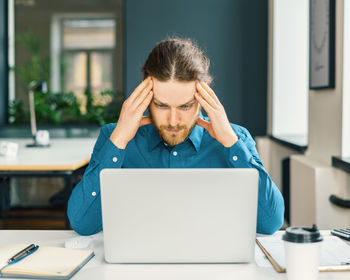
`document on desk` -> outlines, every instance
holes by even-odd
[[[335,236],[325,236],[321,244],[320,264],[319,271],[350,271],[350,246],[339,238]],[[257,237],[257,243],[266,256],[269,260],[277,272],[285,272],[285,268],[284,245],[283,241],[280,237],[268,236],[266,237]]]

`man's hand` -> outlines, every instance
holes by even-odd
[[[148,77],[141,83],[138,86],[130,96],[124,101],[116,128],[115,128],[110,137],[110,139],[117,147],[124,150],[126,146],[135,136],[139,127],[151,123],[150,117],[143,118],[143,114],[149,105],[152,99],[153,95],[153,82],[151,77]]]
[[[225,147],[230,147],[234,145],[238,140],[238,138],[231,126],[229,122],[223,106],[219,101],[213,90],[204,82],[196,82],[196,87],[197,91],[195,97],[207,113],[208,117],[210,118],[210,122],[204,120],[199,118],[197,122],[197,125],[201,126],[207,130],[211,136],[219,142]]]

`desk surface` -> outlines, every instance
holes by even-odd
[[[137,280],[141,279],[164,280],[194,280],[198,279],[205,280],[211,280],[218,279],[222,280],[229,279],[259,280],[260,279],[272,280],[277,279],[287,279],[285,273],[278,274],[272,267],[259,267],[255,264],[240,264],[182,265],[130,265],[108,264],[104,260],[103,242],[94,244],[94,251],[96,256],[73,277],[74,280],[81,279],[87,280],[90,279],[117,279],[121,280],[126,279],[130,280],[133,279]],[[16,230],[0,230],[0,245],[4,245],[14,243],[35,243],[45,246],[58,246],[63,247],[66,240],[78,235],[72,231],[36,231],[28,230],[24,231]],[[350,279],[350,272],[324,272],[319,274],[319,279],[336,280]],[[256,257],[261,253],[260,249],[256,248]],[[329,232],[322,232],[322,234],[329,234]],[[283,233],[279,232],[277,235]]]
[[[26,144],[30,143],[34,140],[23,138],[0,138],[0,141],[6,141],[18,143],[19,145],[18,155],[12,158],[8,157],[0,156],[0,171],[74,171],[89,163],[90,158],[93,148],[96,138],[75,138],[55,139],[51,139],[51,146],[47,148],[40,148],[36,147],[27,148]]]

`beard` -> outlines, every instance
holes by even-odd
[[[150,110],[149,109],[151,119],[153,125],[157,130],[162,139],[171,146],[175,146],[183,142],[188,136],[192,131],[197,122],[199,115],[200,114],[197,115],[192,123],[189,127],[187,125],[183,124],[175,126],[167,125],[158,125],[155,121],[152,115],[152,111]],[[168,130],[176,130],[179,132],[175,133],[169,133]]]

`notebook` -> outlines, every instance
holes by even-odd
[[[331,271],[350,271],[350,246],[346,243],[337,237],[333,236],[324,236],[324,239],[321,244],[320,263],[319,272]],[[277,272],[286,272],[286,268],[284,254],[284,246],[283,241],[280,237],[269,236],[265,237],[258,237],[256,242],[269,260],[270,262]]]
[[[81,250],[56,247],[50,247],[40,246],[38,250],[17,262],[7,266],[7,260],[20,251],[25,248],[29,244],[16,244],[14,245],[0,246],[0,277],[7,278],[21,278],[44,279],[69,279],[78,271],[94,256],[94,252],[91,250]]]

